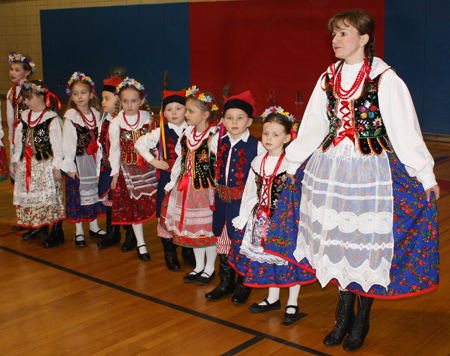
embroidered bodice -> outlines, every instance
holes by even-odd
[[[149,124],[144,124],[142,127],[136,130],[128,130],[120,126],[120,148],[121,162],[122,164],[133,165],[138,163],[139,157],[138,153],[135,147],[135,143],[139,138],[147,133],[149,128]]]
[[[50,140],[49,127],[51,123],[54,118],[45,121],[39,124],[33,128],[30,128],[27,123],[23,120],[21,121],[22,125],[22,150],[20,160],[22,160],[24,156],[26,148],[29,142],[33,150],[34,155],[37,161],[47,160],[53,157],[53,152]]]
[[[336,111],[341,101],[333,89],[327,89],[327,113],[329,121],[329,132],[322,143],[322,151],[328,150],[333,143],[336,145],[346,136],[352,140],[359,151],[364,155],[368,155],[372,154],[379,155],[385,151],[392,152],[392,148],[381,115],[379,107],[378,94],[379,84],[385,71],[369,82],[370,83],[367,91],[354,100],[348,101],[349,119],[342,118],[338,118]],[[342,125],[347,129],[337,134]],[[326,75],[326,82],[330,78]]]

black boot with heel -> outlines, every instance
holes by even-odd
[[[327,346],[336,346],[342,343],[343,340],[352,328],[355,318],[354,308],[355,300],[356,295],[349,291],[343,291],[339,290],[339,301],[336,309],[335,318],[335,325],[333,329],[325,338],[322,342]]]
[[[369,331],[369,326],[370,313],[373,302],[373,298],[358,295],[358,312],[352,327],[348,334],[343,346],[344,350],[349,351],[353,351],[358,349],[362,346],[367,335]]]

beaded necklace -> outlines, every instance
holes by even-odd
[[[132,130],[136,130],[138,128],[140,121],[140,112],[139,110],[137,116],[137,120],[135,124],[131,125],[126,118],[125,112],[124,114],[123,112],[123,116],[124,120],[126,123],[131,129]]]
[[[344,90],[341,85],[342,79],[342,68],[336,76],[336,80],[334,88],[337,95],[341,100],[347,100],[353,97],[370,72],[370,68],[368,65],[368,61],[366,57],[362,66],[353,84],[349,90]]]
[[[86,128],[92,131],[96,126],[96,119],[94,114],[91,108],[89,108],[90,112],[92,116],[92,119],[88,119],[78,108],[76,110],[82,119],[83,123],[85,124]]]
[[[32,112],[30,109],[28,116],[28,124],[30,128],[33,128],[37,126],[40,122],[44,115],[47,111],[47,108],[45,108],[40,115],[36,120],[32,120]]]

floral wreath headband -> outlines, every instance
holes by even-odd
[[[37,91],[38,93],[47,94],[46,102],[46,106],[50,108],[50,97],[54,97],[56,100],[58,104],[58,109],[61,109],[61,105],[60,101],[56,95],[52,93],[46,88],[45,88],[41,85],[34,83],[29,82],[27,79],[23,79],[25,80],[21,81],[21,85],[26,89],[31,89]]]
[[[127,77],[117,86],[114,95],[118,95],[120,91],[126,87],[130,87],[132,86],[136,88],[142,94],[142,98],[145,99],[147,96],[146,91],[144,85],[135,80],[135,79]]]
[[[197,98],[199,100],[205,103],[206,103],[207,106],[211,108],[211,111],[218,111],[218,107],[212,102],[212,98],[210,95],[202,93],[199,90],[196,86],[193,86],[186,90],[186,97],[193,96]]]
[[[71,88],[75,81],[83,81],[87,83],[91,86],[91,92],[95,95],[97,95],[96,90],[95,84],[90,77],[85,75],[84,73],[78,72],[74,72],[70,79],[69,80],[66,87],[66,93],[69,97],[71,94]]]
[[[15,52],[10,52],[8,59],[9,64],[11,65],[12,63],[21,62],[28,64],[31,68],[31,72],[34,72],[36,68],[35,63],[33,62],[28,58],[22,55]]]
[[[278,114],[283,116],[288,120],[293,123],[295,120],[295,118],[292,113],[291,115],[289,112],[285,112],[283,108],[282,107],[278,107],[274,106],[265,110],[261,115],[262,121],[264,122],[268,115],[273,114]]]

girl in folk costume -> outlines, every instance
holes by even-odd
[[[95,90],[95,85],[91,78],[80,72],[74,72],[67,85],[66,92],[69,96],[68,109],[64,115],[65,120],[63,133],[64,145],[64,158],[62,169],[71,178],[66,180],[66,200],[68,221],[76,224],[75,246],[80,247],[86,247],[86,243],[82,223],[84,221],[89,221],[89,231],[90,237],[103,237],[107,233],[98,227],[97,217],[105,215],[105,208],[98,195],[98,188],[96,171],[98,127],[100,115],[99,111],[99,102]]]
[[[143,223],[153,218],[156,210],[154,197],[157,187],[156,170],[141,157],[136,150],[135,144],[138,139],[149,131],[152,120],[150,107],[145,99],[145,89],[143,85],[131,78],[126,78],[116,89],[115,94],[119,96],[119,103],[116,116],[110,124],[109,133],[111,144],[110,153],[111,175],[113,179],[111,185],[113,191],[112,224],[117,225],[126,224],[131,225],[137,240],[137,253],[140,260],[147,261],[151,259],[146,247],[143,231]],[[121,105],[122,110],[118,112]]]
[[[17,208],[17,225],[32,228],[22,236],[26,240],[33,239],[39,235],[47,236],[48,226],[53,224],[53,230],[49,238],[43,243],[43,247],[49,248],[64,243],[64,235],[62,229],[62,222],[66,217],[64,199],[61,183],[62,177],[60,169],[63,161],[62,134],[62,121],[53,110],[60,109],[60,104],[58,98],[48,90],[43,81],[31,81],[23,80],[22,95],[25,105],[30,109],[24,110],[15,132],[15,152],[12,158],[15,167],[16,177],[14,188],[14,204]]]
[[[182,279],[187,283],[196,283],[202,285],[208,284],[215,276],[214,266],[216,255],[214,243],[214,235],[212,231],[212,207],[214,203],[214,169],[215,155],[210,153],[210,141],[215,131],[216,114],[218,109],[212,94],[200,92],[194,85],[186,91],[186,119],[189,126],[180,138],[175,149],[178,158],[172,169],[171,180],[165,188],[170,194],[167,205],[161,213],[161,220],[166,229],[173,233],[174,243],[186,247],[193,247],[196,261],[195,269]]]
[[[312,283],[315,279],[314,275],[277,256],[265,253],[264,248],[267,241],[267,230],[271,223],[271,216],[279,200],[280,194],[288,179],[286,172],[288,163],[285,157],[284,147],[290,141],[294,117],[280,107],[271,107],[262,114],[263,125],[262,134],[262,143],[267,152],[257,156],[252,162],[251,169],[246,184],[238,217],[234,218],[232,222],[236,230],[234,239],[242,241],[239,253],[234,250],[229,262],[236,270],[240,274],[244,276],[244,285],[260,288],[269,288],[268,297],[261,303],[253,303],[248,310],[254,313],[258,313],[280,309],[281,305],[279,300],[280,288],[289,288],[289,297],[283,322],[294,322],[299,318],[298,297],[301,284]]]
[[[19,54],[15,52],[11,52],[8,58],[8,61],[10,65],[10,77],[13,84],[7,95],[7,119],[9,132],[10,150],[10,156],[14,155],[15,133],[15,129],[19,122],[22,111],[26,109],[21,92],[21,81],[30,78],[35,70],[36,66],[30,57]],[[14,183],[14,169],[11,161],[10,173],[12,182]]]
[[[299,169],[296,176],[305,173],[302,181],[296,180],[297,188],[302,190],[297,245],[294,256],[298,261],[306,257],[314,268],[318,279],[323,286],[332,281],[339,286],[339,302],[337,307],[335,328],[324,339],[325,346],[339,345],[347,335],[343,349],[351,351],[361,347],[369,330],[369,317],[373,298],[399,298],[421,294],[436,289],[439,282],[439,261],[436,201],[439,197],[439,189],[433,171],[434,162],[423,141],[413,103],[406,85],[391,68],[373,54],[374,24],[370,15],[363,10],[356,9],[333,15],[327,26],[333,37],[332,45],[339,62],[330,66],[318,82],[306,110],[297,140],[288,147],[287,156],[290,163],[288,173],[294,174],[297,168],[311,156],[303,171]],[[288,243],[296,236],[275,228],[274,234]],[[358,300],[358,310],[355,318],[354,307],[356,296]]]
[[[10,144],[10,159],[14,153],[14,133],[19,121],[21,113],[26,108],[21,95],[21,81],[31,77],[36,68],[30,57],[19,54],[15,52],[11,52],[8,58],[8,61],[10,65],[10,77],[13,83],[12,88],[8,91],[7,98],[7,120],[9,132],[8,136]],[[14,168],[11,160],[10,167],[10,175],[11,181],[14,185]],[[23,227],[16,225],[11,229],[15,231],[23,230]]]
[[[208,300],[218,300],[227,295],[234,294],[231,301],[236,304],[245,304],[250,294],[252,288],[243,285],[244,278],[239,273],[236,284],[236,275],[234,270],[228,262],[229,255],[234,255],[229,251],[236,248],[239,252],[241,241],[233,238],[234,228],[231,221],[238,216],[245,184],[251,167],[251,163],[256,156],[267,152],[257,138],[251,135],[248,128],[253,122],[252,116],[256,116],[255,102],[250,91],[245,92],[228,98],[224,97],[224,107],[223,122],[227,132],[225,136],[215,135],[211,142],[211,151],[217,153],[216,168],[216,179],[217,191],[215,197],[215,209],[213,215],[213,232],[216,237],[216,250],[220,259],[219,269],[220,283],[216,288],[204,295]]]
[[[175,147],[179,138],[187,127],[185,119],[186,111],[186,89],[179,92],[171,91],[164,91],[163,95],[160,126],[139,139],[136,144],[136,148],[141,156],[148,162],[158,169],[158,184],[156,214],[158,220],[157,233],[161,240],[163,245],[166,265],[169,270],[174,271],[180,270],[181,266],[178,259],[176,249],[177,245],[173,244],[173,236],[161,227],[160,222],[161,207],[165,194],[164,188],[170,181],[170,176],[172,168],[177,158]],[[192,248],[182,246],[182,255],[184,260],[191,263],[195,268],[195,258]],[[151,153],[152,149],[157,149],[158,153],[157,158]],[[169,122],[164,125],[164,118]]]
[[[98,186],[100,198],[107,198],[102,202],[106,207],[106,227],[107,235],[96,245],[101,249],[108,248],[120,242],[121,238],[120,225],[112,225],[112,195],[111,184],[112,180],[111,173],[111,168],[109,160],[110,148],[111,144],[109,134],[109,129],[111,121],[116,115],[116,107],[119,101],[119,97],[114,94],[117,86],[124,80],[125,69],[119,68],[113,68],[111,77],[103,81],[104,85],[102,93],[102,108],[104,112],[101,124],[100,134],[98,139],[99,151],[99,155],[97,163],[97,174],[99,178],[99,184]],[[135,236],[131,225],[123,225],[126,231],[126,238],[121,248],[123,252],[133,251],[137,246]]]

